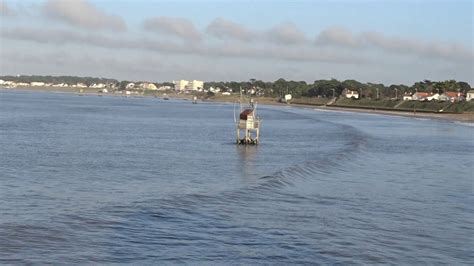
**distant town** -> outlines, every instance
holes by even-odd
[[[388,86],[378,83],[362,83],[355,80],[339,81],[335,79],[327,80],[316,80],[313,84],[302,81],[287,81],[283,79],[279,79],[273,82],[266,82],[254,79],[246,81],[205,82],[201,80],[179,80],[161,83],[145,81],[119,81],[114,79],[70,76],[34,76],[18,75],[16,76],[0,76],[0,86],[9,88],[28,87],[75,88],[79,89],[84,88],[94,89],[106,93],[118,92],[124,94],[128,91],[137,93],[145,91],[173,91],[186,93],[197,92],[228,94],[237,93],[242,89],[248,94],[257,96],[276,97],[291,94],[293,98],[306,97],[337,97],[341,96],[354,99],[368,98],[373,99],[396,99],[426,101],[438,100],[443,101],[470,101],[473,97],[473,89],[467,82],[451,80],[441,81],[433,81],[427,80],[416,82],[411,86],[401,84]]]
[[[116,92],[126,94],[130,94],[132,93],[137,94],[144,91],[167,91],[171,90],[191,92],[192,91],[203,91],[204,83],[205,82],[196,80],[190,81],[183,80],[175,81],[169,84],[160,84],[149,82],[116,82],[108,80],[93,82],[89,81],[71,82],[64,82],[56,83],[52,82],[36,81],[26,82],[13,79],[11,80],[6,80],[0,79],[0,86],[8,88],[35,87],[69,88],[85,89],[86,88],[97,89],[98,92],[103,93]],[[219,92],[219,90],[212,88],[212,92]]]
[[[474,112],[474,90],[467,82],[451,80],[441,81],[424,80],[409,86],[403,84],[386,86],[382,84],[372,83],[364,83],[354,80],[339,81],[335,79],[327,80],[317,80],[312,83],[308,83],[304,81],[288,81],[284,79],[279,79],[273,82],[267,82],[255,79],[237,82],[233,81],[207,82],[200,80],[176,80],[168,82],[130,81],[119,81],[114,79],[70,76],[34,76],[18,75],[16,76],[0,76],[0,87],[7,88],[34,88],[38,89],[95,93],[106,94],[135,95],[154,95],[166,93],[176,95],[195,95],[202,99],[216,98],[223,99],[228,96],[243,94],[254,97],[261,97],[261,101],[271,102],[271,98],[284,103],[333,106],[356,108],[372,108],[401,111],[416,110],[434,112],[451,112],[455,113]],[[423,104],[415,104],[419,101]]]

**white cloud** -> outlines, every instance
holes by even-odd
[[[120,17],[116,15],[110,15],[98,9],[90,3],[84,0],[49,0],[44,3],[43,8],[44,13],[49,17],[66,23],[70,25],[91,30],[105,30],[124,31],[126,27],[124,20]]]
[[[474,60],[474,56],[473,51],[469,51],[468,49],[457,44],[452,43],[428,42],[419,40],[395,37],[388,37],[376,32],[364,32],[359,35],[360,43],[382,49],[388,52],[419,55],[427,57],[432,57],[453,60]]]
[[[104,32],[56,29],[40,27],[13,27],[5,25],[0,27],[3,48],[22,47],[25,55],[36,42],[40,48],[75,51],[77,57],[61,61],[62,57],[42,62],[60,65],[75,71],[80,71],[70,63],[75,61],[78,66],[93,69],[92,65],[79,60],[82,53],[90,53],[89,62],[94,62],[110,73],[118,73],[122,77],[127,75],[126,66],[130,65],[131,73],[136,71],[153,77],[153,71],[175,77],[179,71],[198,74],[203,73],[209,77],[243,76],[248,75],[264,79],[265,77],[288,76],[312,79],[327,77],[353,78],[371,81],[421,80],[427,78],[435,80],[455,78],[472,82],[471,73],[474,60],[473,51],[468,47],[453,43],[421,40],[388,36],[381,33],[368,31],[359,33],[340,27],[332,27],[322,30],[316,37],[315,42],[309,41],[306,35],[293,24],[289,23],[279,24],[269,29],[252,29],[222,18],[214,19],[202,33],[187,19],[159,17],[146,20],[142,26],[148,31],[158,33],[159,39],[154,35],[142,31],[134,32],[130,31],[120,35]],[[136,55],[153,58],[168,58],[162,70],[154,69],[146,64],[137,63]],[[175,61],[183,63],[174,70],[169,70],[171,62]],[[283,69],[293,69],[293,73],[286,73]],[[19,60],[15,63],[18,67],[24,61]],[[101,62],[104,53],[109,55]],[[121,58],[115,63],[112,58]],[[115,64],[122,67],[107,67]],[[199,62],[199,67],[195,68],[195,62]],[[448,71],[440,70],[441,65]],[[212,36],[216,38],[203,38]],[[93,56],[94,52],[98,59]]]
[[[358,56],[325,50],[309,46],[296,49],[290,46],[248,44],[240,43],[213,44],[205,43],[178,43],[170,40],[164,41],[160,41],[144,38],[137,40],[131,38],[117,37],[110,37],[103,34],[87,34],[73,31],[42,29],[28,28],[18,28],[9,29],[2,29],[1,34],[3,38],[48,44],[59,45],[69,44],[74,45],[78,44],[99,47],[107,49],[119,49],[142,50],[165,54],[181,54],[213,57],[244,58],[274,60],[295,61],[347,63],[360,63],[366,61]]]
[[[316,39],[316,43],[318,44],[327,45],[334,45],[349,46],[354,47],[359,46],[359,43],[350,31],[344,28],[340,27],[329,27],[329,28],[322,30],[319,34]]]
[[[188,20],[183,18],[178,18],[166,17],[161,17],[150,18],[146,19],[143,24],[144,29],[161,34],[174,36],[186,40],[201,40],[201,33],[197,30],[192,22]]]
[[[237,40],[247,42],[266,42],[275,45],[285,45],[304,44],[307,40],[305,34],[292,23],[283,23],[275,26],[268,30],[262,31],[253,30],[245,27],[243,25],[221,18],[217,18],[208,25],[206,29],[206,33],[223,40]]]
[[[285,45],[301,44],[306,43],[307,39],[304,33],[300,30],[293,23],[284,23],[276,26],[269,30],[266,34],[269,40],[276,44]]]
[[[222,18],[217,18],[211,22],[206,28],[206,32],[211,35],[221,39],[225,39],[245,41],[250,41],[254,40],[257,36],[256,32],[246,28],[244,26]]]
[[[411,55],[420,56],[433,59],[442,59],[452,61],[474,61],[474,52],[461,45],[453,43],[431,42],[414,39],[395,37],[389,37],[377,32],[370,31],[354,34],[350,31],[341,27],[331,27],[320,32],[316,39],[316,45],[321,46],[336,46],[350,48],[357,50],[369,50],[374,48],[379,49],[387,53],[406,55]]]

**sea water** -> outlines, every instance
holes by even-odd
[[[28,92],[5,90],[0,92],[0,263],[34,263],[57,264],[63,263],[204,264],[291,264],[295,263],[348,264],[388,263],[395,264],[473,264],[473,156],[473,127],[440,120],[419,120],[411,118],[343,112],[328,112],[287,107],[258,106],[258,114],[262,119],[260,146],[236,146],[233,116],[235,104],[201,102],[194,104],[189,101],[139,97],[99,97],[92,95]]]

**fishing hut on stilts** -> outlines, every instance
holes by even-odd
[[[239,114],[239,118],[236,117],[235,108],[234,109],[234,120],[236,127],[236,140],[237,144],[248,145],[257,145],[259,142],[259,137],[260,133],[259,131],[261,123],[261,119],[258,117],[256,112],[257,108],[257,104],[250,98],[247,105],[244,107],[242,93],[241,91]]]

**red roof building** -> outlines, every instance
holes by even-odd
[[[240,113],[240,119],[242,120],[246,120],[249,118],[247,117],[252,117],[253,115],[253,110],[251,109],[246,109]]]

